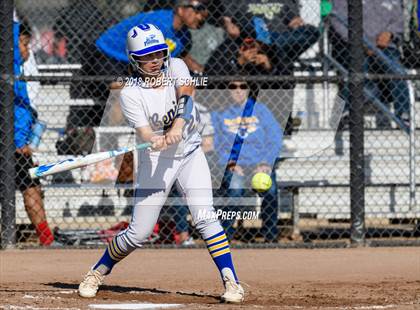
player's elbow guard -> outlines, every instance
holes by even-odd
[[[186,95],[182,95],[179,99],[177,105],[177,109],[175,118],[181,118],[188,122],[190,121],[192,117],[193,103],[191,96]]]

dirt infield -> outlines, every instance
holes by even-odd
[[[171,303],[181,304],[188,309],[264,309],[268,308],[285,309],[420,309],[420,248],[360,248],[358,249],[321,249],[313,250],[271,249],[257,250],[253,249],[233,250],[238,273],[247,292],[245,303],[241,306],[220,304],[218,298],[223,289],[217,270],[205,250],[139,250],[132,254],[115,268],[95,299],[88,300],[79,298],[76,293],[76,288],[83,275],[101,254],[102,250],[9,250],[0,252],[0,309],[88,309],[90,304],[143,303]]]

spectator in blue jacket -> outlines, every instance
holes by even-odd
[[[277,217],[278,206],[277,189],[277,184],[273,167],[281,150],[283,135],[282,129],[270,111],[264,104],[256,102],[253,98],[249,97],[249,87],[246,82],[234,81],[229,84],[230,94],[233,104],[221,111],[212,113],[212,121],[214,128],[214,147],[218,156],[219,164],[222,168],[228,167],[222,186],[226,189],[227,197],[243,197],[245,188],[249,187],[251,177],[258,172],[263,172],[271,174],[272,182],[271,188],[265,192],[261,193],[263,200],[261,208],[262,226],[262,234],[267,242],[276,242],[278,238]],[[228,236],[232,239],[235,231],[232,227],[234,220],[221,220]],[[238,211],[237,206],[229,206],[229,211]]]
[[[128,64],[128,60],[126,52],[126,34],[128,30],[135,26],[147,23],[151,23],[159,27],[165,37],[171,53],[172,57],[182,57],[191,71],[203,71],[203,68],[193,59],[188,54],[190,47],[191,36],[189,29],[199,29],[205,21],[208,13],[205,4],[197,0],[178,0],[175,10],[159,10],[147,12],[142,12],[122,21],[109,29],[96,40],[96,46],[102,53],[114,59]]]
[[[41,192],[40,183],[38,179],[32,179],[29,174],[29,169],[33,167],[32,152],[33,151],[29,145],[32,134],[32,127],[36,120],[34,113],[30,105],[26,82],[22,81],[16,80],[14,84],[14,141],[16,149],[15,155],[16,183],[16,188],[22,192],[26,211],[31,221],[35,228],[41,244],[47,246],[55,240],[47,222]],[[31,33],[28,27],[15,21],[14,26],[14,72],[15,76],[20,76],[22,72],[21,68],[23,64],[29,57],[29,45]]]

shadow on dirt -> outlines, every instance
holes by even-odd
[[[162,290],[153,288],[146,288],[125,286],[113,285],[102,285],[100,289],[101,291],[105,291],[117,293],[127,293],[131,292],[142,293],[159,294],[163,295],[168,294],[175,294],[181,296],[197,297],[206,298],[212,298],[219,302],[220,298],[218,295],[213,295],[209,294],[188,292]],[[73,290],[78,290],[78,284],[67,283],[59,282],[52,282],[50,283],[46,283],[43,285],[49,286],[55,288]]]

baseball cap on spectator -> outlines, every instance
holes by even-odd
[[[176,2],[176,6],[179,7],[188,7],[192,8],[196,11],[206,11],[207,9],[207,4],[205,1],[195,0],[177,0]]]
[[[209,15],[206,3],[202,0],[177,0],[175,8],[177,13],[181,14],[181,18],[185,18],[184,22],[186,26],[192,29],[198,29],[202,27]],[[192,15],[190,15],[192,10],[195,13]],[[178,11],[180,8],[182,11]],[[190,21],[193,24],[189,24]]]
[[[212,25],[217,27],[221,25],[221,19],[224,15],[225,10],[224,5],[222,0],[174,0],[177,7],[181,6],[186,7],[191,7],[197,11],[204,10],[208,10],[208,16],[206,22]]]

